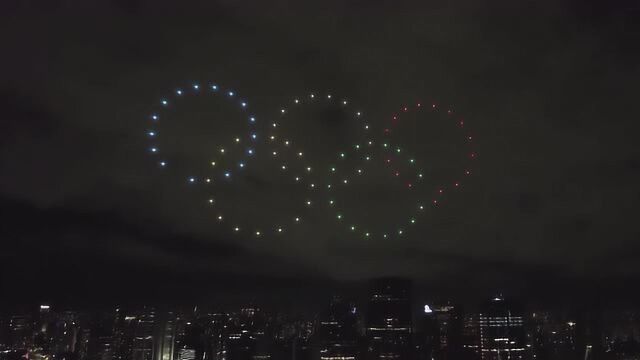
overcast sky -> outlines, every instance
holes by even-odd
[[[28,284],[45,282],[46,296],[55,297],[76,287],[90,288],[146,285],[186,287],[203,281],[214,285],[220,279],[245,279],[252,284],[273,282],[281,285],[359,280],[382,275],[404,275],[439,287],[462,281],[483,287],[516,286],[524,281],[564,278],[587,283],[599,279],[635,279],[640,273],[639,231],[637,226],[640,174],[640,149],[638,145],[639,7],[630,1],[612,5],[574,1],[452,1],[329,1],[304,3],[291,1],[167,1],[59,1],[17,1],[1,4],[0,38],[2,45],[0,95],[0,185],[3,249],[0,255],[3,282],[24,294],[43,295]],[[455,108],[472,130],[477,158],[472,176],[434,212],[430,210],[406,236],[391,240],[354,238],[345,227],[328,220],[333,214],[315,210],[297,228],[278,238],[230,234],[231,223],[218,225],[201,192],[184,185],[186,173],[175,170],[161,172],[148,152],[148,116],[161,97],[193,82],[214,81],[246,97],[258,117],[268,119],[284,104],[313,91],[343,96],[365,113],[373,124],[381,125],[404,104],[431,98]],[[174,134],[165,145],[193,173],[205,168],[212,155],[202,148],[216,148],[244,131],[225,102],[207,102],[176,110],[164,134]],[[291,219],[304,195],[299,188],[281,186],[266,168],[223,192],[241,194],[221,206],[248,227]],[[463,142],[435,125],[439,117],[431,115],[400,124],[408,134],[425,134],[425,138],[402,135],[393,140],[407,148],[435,174],[417,193],[428,197],[440,180],[453,182],[457,153],[436,146]],[[318,161],[329,163],[337,150],[357,136],[350,116],[308,107],[297,116],[308,123],[293,122],[282,130]],[[399,199],[407,190],[364,178],[349,190],[350,208],[366,224],[395,227],[389,217],[409,214]],[[387,200],[370,203],[360,200],[379,196]]]

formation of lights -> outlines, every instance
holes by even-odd
[[[364,224],[355,223],[345,216],[346,212],[335,190],[351,184],[354,178],[368,175],[366,170],[372,161],[380,161],[388,168],[392,176],[402,184],[406,191],[412,191],[423,182],[424,174],[415,158],[393,141],[393,129],[401,115],[413,111],[440,111],[440,107],[435,104],[424,106],[419,102],[413,107],[404,106],[397,114],[392,114],[391,125],[384,128],[379,137],[375,138],[370,135],[370,125],[363,121],[362,112],[348,108],[349,101],[342,99],[338,99],[330,94],[324,96],[312,93],[306,96],[294,98],[291,106],[296,107],[324,100],[344,107],[358,122],[366,137],[351,148],[338,152],[334,165],[328,167],[324,170],[308,163],[302,149],[295,149],[291,139],[281,139],[277,130],[283,125],[286,129],[287,117],[292,116],[287,106],[280,108],[275,120],[271,119],[266,136],[260,136],[256,127],[257,120],[256,115],[245,113],[249,106],[247,101],[239,98],[233,90],[224,90],[216,84],[210,84],[206,88],[210,94],[224,97],[244,113],[249,130],[246,136],[250,142],[257,145],[256,140],[270,148],[269,155],[274,164],[274,169],[290,174],[292,180],[305,187],[308,191],[320,194],[319,204],[307,197],[300,206],[309,209],[326,207],[338,223],[345,225],[349,232],[366,239],[377,237],[381,238],[398,237],[402,236],[408,228],[415,225],[428,206],[438,207],[445,192],[461,187],[462,180],[457,180],[450,184],[438,186],[432,193],[430,198],[417,199],[414,207],[406,221],[381,233],[374,233]],[[232,147],[219,147],[214,159],[210,161],[211,167],[221,174],[205,178],[187,177],[187,184],[203,183],[214,186],[216,176],[228,181],[233,181],[233,171],[244,171],[249,164],[247,160],[255,155],[255,147],[242,147],[244,157],[233,166],[224,159],[229,157],[229,152],[238,151]],[[299,214],[294,214],[289,217],[289,225],[286,220],[273,225],[268,229],[251,228],[248,224],[237,224],[231,219],[227,220],[214,197],[209,197],[206,202],[217,209],[215,218],[218,222],[228,223],[234,233],[248,232],[257,238],[269,234],[282,234],[289,226],[302,224],[303,217]],[[150,115],[153,126],[145,132],[152,143],[148,151],[159,158],[163,154],[156,144],[158,136],[157,126],[162,117],[162,109],[171,107],[178,103],[180,97],[204,93],[199,84],[193,84],[189,87],[174,90],[172,97],[167,97],[160,100],[161,110]],[[447,110],[447,115],[454,120],[460,129],[465,129],[464,120],[456,118],[452,110]],[[344,160],[355,158],[359,161],[355,168],[349,168]],[[242,136],[234,136],[232,144],[243,146]],[[165,159],[156,158],[160,167],[165,169],[169,164]],[[471,144],[474,137],[466,132],[463,137],[466,143]],[[460,178],[471,175],[471,168],[464,168]],[[284,162],[288,153],[296,161],[292,163]],[[475,159],[477,154],[470,150],[468,159]],[[400,163],[403,168],[402,174],[398,167]],[[326,191],[317,193],[319,188]]]

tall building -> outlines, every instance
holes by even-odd
[[[418,323],[415,332],[415,345],[417,353],[417,358],[420,360],[431,360],[440,349],[440,334],[439,323],[436,312],[432,309],[430,305],[424,305],[423,309],[418,318]]]
[[[411,355],[412,351],[411,288],[411,282],[405,279],[397,278],[382,278],[374,281],[367,311],[367,336],[369,344],[368,350],[369,356],[374,359],[408,359]]]
[[[480,351],[482,360],[509,360],[524,359],[526,355],[526,335],[522,310],[517,308],[515,305],[507,301],[502,296],[498,296],[488,301],[479,313],[478,320],[480,343]]]
[[[327,312],[323,315],[318,326],[318,335],[320,346],[320,360],[354,360],[358,358],[357,343],[358,338],[357,327],[357,309],[355,305],[344,301],[338,297],[334,297]]]
[[[174,348],[176,333],[176,320],[175,315],[171,312],[166,312],[158,317],[158,321],[154,338],[154,360],[174,360]]]
[[[132,346],[132,360],[154,360],[154,337],[156,322],[156,315],[154,309],[144,309],[135,320],[134,336]]]

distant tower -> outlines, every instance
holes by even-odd
[[[481,356],[483,360],[507,360],[524,359],[526,352],[526,337],[522,310],[511,303],[506,301],[502,296],[497,296],[486,303],[479,314],[478,320],[479,328]]]
[[[132,353],[132,360],[154,360],[154,337],[156,322],[156,315],[154,310],[150,309],[144,309],[142,313],[137,317],[135,324]]]
[[[353,360],[357,359],[357,340],[358,336],[357,331],[357,309],[354,305],[344,301],[338,297],[334,297],[327,312],[322,317],[319,324],[318,333],[320,344],[320,360]]]
[[[411,283],[408,279],[394,278],[382,278],[374,281],[368,305],[367,318],[367,334],[370,352],[374,359],[406,359],[410,357],[412,348],[411,341],[412,333],[411,310]]]

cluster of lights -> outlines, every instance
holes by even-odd
[[[327,186],[328,199],[327,203],[337,221],[346,226],[351,233],[358,234],[366,239],[374,237],[388,238],[402,236],[405,232],[404,227],[416,224],[416,220],[425,210],[424,204],[417,203],[406,223],[378,234],[370,231],[365,224],[355,224],[347,217],[334,190],[339,187],[332,184],[345,186],[352,183],[352,178],[367,174],[366,169],[375,161],[381,162],[395,179],[407,190],[413,190],[422,182],[424,177],[423,172],[414,158],[401,148],[383,140],[376,148],[376,141],[368,141],[364,144],[354,144],[354,155],[360,159],[359,165],[354,169],[344,169],[340,166],[330,166],[329,171],[330,182]],[[343,153],[339,153],[337,163],[340,164],[345,157]],[[399,171],[401,167],[408,170]]]
[[[180,99],[189,96],[202,95],[206,91],[212,95],[221,96],[234,105],[239,107],[246,115],[249,128],[248,139],[255,140],[258,136],[255,127],[257,121],[255,115],[245,113],[249,106],[247,101],[239,98],[234,90],[223,90],[218,84],[210,84],[205,86],[198,83],[194,83],[186,87],[177,89],[169,96],[160,99],[160,109],[149,116],[152,122],[151,128],[146,131],[147,137],[156,143],[158,136],[158,132],[156,129],[160,121],[163,117],[163,110],[175,107],[179,104]],[[156,146],[152,144],[149,148],[149,152],[159,155],[161,150]],[[157,162],[159,166],[163,168],[170,164],[164,159],[158,159]],[[237,135],[234,139],[234,144],[239,144],[243,141]],[[219,153],[225,153],[226,149],[222,146]],[[250,155],[254,150],[250,150],[246,155]]]
[[[245,145],[241,136],[234,137],[232,142],[236,147],[220,147],[210,163],[216,175],[203,178],[187,177],[188,184],[203,183],[213,185],[219,180],[233,181],[233,173],[245,170],[256,151],[257,140],[270,147],[268,154],[273,161],[275,169],[287,173],[295,183],[302,185],[314,195],[318,189],[325,189],[326,198],[313,202],[308,195],[304,200],[304,208],[317,208],[316,202],[324,203],[338,222],[348,227],[349,231],[367,239],[374,237],[388,238],[402,236],[408,228],[414,225],[427,206],[438,206],[445,191],[461,187],[461,181],[436,188],[431,198],[417,200],[413,211],[405,222],[380,234],[375,234],[367,229],[366,225],[353,223],[345,215],[334,189],[351,185],[354,177],[366,176],[368,165],[375,161],[381,161],[399,181],[407,191],[412,191],[423,181],[424,175],[415,158],[411,156],[403,149],[392,142],[393,126],[397,125],[400,115],[411,111],[439,111],[439,107],[435,104],[428,106],[418,103],[412,108],[404,107],[396,114],[392,115],[391,126],[384,128],[380,141],[369,136],[370,125],[362,120],[362,112],[349,109],[347,100],[336,98],[330,94],[322,95],[312,93],[307,96],[293,99],[292,108],[325,100],[345,107],[354,117],[365,133],[365,138],[350,149],[338,152],[336,162],[324,171],[308,163],[303,151],[299,149],[294,150],[292,139],[281,139],[277,131],[291,114],[287,107],[279,108],[277,120],[273,120],[267,127],[270,131],[263,137],[259,135],[255,126],[257,122],[256,115],[246,114],[246,120],[250,130],[247,136],[249,145]],[[281,234],[290,226],[302,223],[301,215],[292,215],[290,220],[271,226],[271,229],[255,229],[228,221],[222,213],[218,212],[215,217],[218,222],[229,222],[234,233],[249,231],[253,236],[258,237],[268,234]],[[193,83],[190,87],[175,90],[172,97],[162,98],[160,102],[161,109],[174,106],[180,97],[204,93],[205,87]],[[249,105],[232,90],[224,90],[216,84],[210,84],[205,88],[212,94],[222,96],[246,112]],[[146,131],[146,135],[154,144],[158,137],[157,125],[162,116],[162,110],[150,115],[153,127]],[[243,155],[234,165],[228,162],[230,152],[236,151],[240,145]],[[458,127],[465,129],[464,120],[455,118],[452,110],[447,110],[447,114],[456,121]],[[149,148],[149,152],[157,156],[162,155],[157,145],[153,144]],[[354,168],[349,168],[345,161],[355,157],[359,165]],[[219,206],[214,197],[209,197],[206,201],[212,206]],[[157,159],[159,166],[163,168],[168,166],[167,160]],[[465,142],[472,144],[473,136],[465,132]],[[467,168],[462,171],[463,176],[471,175],[471,170]],[[475,159],[477,155],[472,150],[469,154],[469,159]],[[284,161],[287,156],[296,160],[290,164]],[[401,172],[399,166],[404,167]]]

